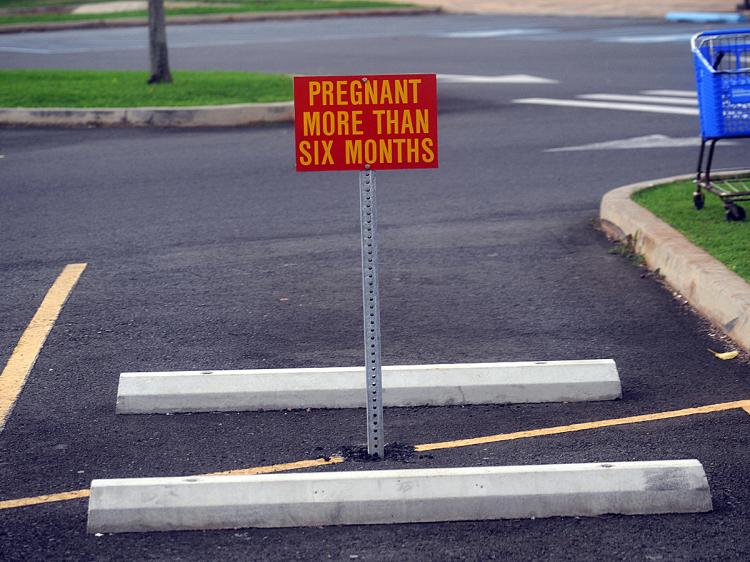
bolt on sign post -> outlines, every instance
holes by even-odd
[[[359,170],[365,358],[368,453],[384,458],[384,439],[380,339],[376,187],[375,170],[426,168],[438,168],[436,75],[432,74],[403,75],[294,77],[294,93],[297,172]]]

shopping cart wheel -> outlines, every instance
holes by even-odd
[[[693,197],[693,202],[696,209],[699,210],[703,209],[705,201],[704,195],[702,193],[698,192],[694,192]]]
[[[734,203],[730,203],[726,205],[725,215],[727,221],[744,221],[746,216],[744,208]]]

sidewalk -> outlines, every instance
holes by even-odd
[[[433,14],[440,11],[433,2],[428,2],[426,6],[384,8],[307,10],[234,13],[221,13],[197,15],[168,16],[167,26],[224,23],[249,22],[273,20],[287,20],[318,19],[342,17],[374,17]],[[147,26],[148,17],[118,18],[107,19],[104,14],[102,19],[79,20],[50,22],[36,22],[0,25],[0,34],[106,28]]]
[[[393,0],[395,4],[408,3],[416,6],[412,8],[407,7],[277,12],[259,12],[169,16],[168,25],[191,25],[203,23],[211,23],[341,17],[433,14],[438,12],[525,15],[537,15],[611,17],[648,17],[663,18],[667,12],[703,12],[736,13],[736,6],[744,0],[401,0]],[[103,13],[101,19],[10,24],[0,25],[0,33],[14,33],[116,27],[142,26],[148,24],[145,17],[107,19]]]
[[[662,17],[668,12],[674,11],[695,12],[724,12],[731,13],[736,11],[736,5],[742,0],[409,0],[409,2],[422,5],[441,6],[446,12],[542,15],[599,16],[654,17]]]

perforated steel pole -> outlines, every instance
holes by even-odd
[[[384,444],[380,328],[378,266],[376,187],[375,172],[369,169],[359,173],[361,216],[363,293],[365,356],[366,402],[368,445],[368,453],[384,459]]]

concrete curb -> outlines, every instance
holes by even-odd
[[[11,126],[60,126],[71,127],[94,126],[121,127],[214,127],[241,126],[262,123],[293,121],[293,102],[283,102],[252,104],[236,104],[212,106],[172,107],[104,108],[0,108],[0,125]]]
[[[747,18],[744,14],[740,13],[710,12],[679,12],[673,11],[665,14],[665,20],[672,22],[710,23],[723,23],[734,24],[746,22]]]
[[[750,351],[750,285],[706,252],[694,245],[675,229],[663,222],[649,211],[632,201],[631,197],[635,192],[666,183],[692,179],[694,173],[624,186],[608,192],[601,201],[600,216],[603,229],[612,237],[622,239],[629,235],[633,237],[636,251],[644,256],[649,268],[660,272],[671,287],[680,293],[700,312],[746,350]]]
[[[296,369],[154,373],[122,373],[119,381],[116,412],[122,414],[223,411],[249,411],[317,408],[360,408],[365,406],[366,391],[363,367],[348,368]],[[564,361],[437,365],[383,366],[383,397],[385,406],[392,407],[487,404],[595,401],[621,398],[621,384],[614,360],[591,360],[587,361]]]
[[[274,122],[294,122],[294,108],[293,101],[268,103],[212,105],[206,106],[112,108],[0,108],[0,126],[55,127],[182,127],[188,128],[211,127],[233,127]],[[523,75],[499,76],[510,83],[539,83],[545,79]],[[455,77],[451,75],[438,75],[438,80],[449,82]]]
[[[324,473],[95,480],[91,484],[87,528],[89,533],[188,530],[252,527],[288,527],[534,518],[561,516],[596,516],[606,514],[650,514],[706,512],[712,510],[711,494],[703,467],[697,460],[664,461],[525,466],[360,471]]]
[[[412,15],[427,15],[439,13],[443,10],[437,7],[413,8],[352,9],[246,13],[228,14],[212,14],[189,16],[169,16],[167,22],[167,26],[178,25],[189,25],[223,23],[232,23],[276,20],[321,19],[339,17],[370,17]],[[147,25],[147,18],[120,18],[47,23],[35,23],[0,25],[0,34],[90,29],[143,26]]]

